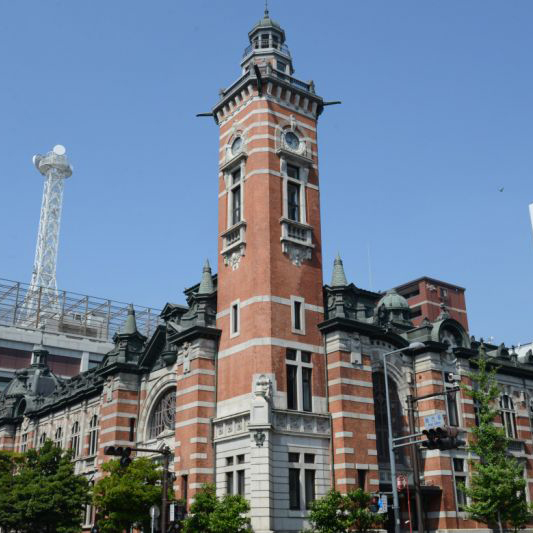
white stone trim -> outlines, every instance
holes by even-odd
[[[350,402],[359,403],[371,404],[375,403],[373,398],[369,398],[357,396],[347,395],[338,395],[336,396],[330,396],[329,398],[329,402],[337,401],[341,400]]]
[[[341,412],[332,413],[332,419],[343,418],[343,417],[347,418],[351,418],[365,420],[375,420],[375,416],[374,415],[355,413],[343,411],[339,411]]]
[[[180,412],[186,410],[197,407],[209,407],[213,408],[217,405],[213,402],[200,401],[197,401],[193,402],[176,407],[176,412]]]
[[[337,368],[348,368],[353,370],[355,366],[351,363],[343,361],[339,361],[332,363],[328,364],[328,370],[331,370]],[[368,365],[358,365],[357,369],[365,371],[372,372],[372,367]]]
[[[191,460],[198,459],[207,459],[207,453],[193,453],[189,456]]]
[[[190,440],[191,443],[208,443],[208,439],[205,437],[191,437]]]
[[[332,386],[334,385],[341,384],[354,385],[354,386],[371,388],[373,387],[372,383],[360,380],[355,380],[344,378],[336,378],[338,379],[329,380],[328,382],[328,386]],[[351,365],[351,368],[353,368],[353,365]]]
[[[214,392],[217,388],[215,386],[205,385],[195,385],[190,387],[184,388],[186,389],[177,390],[176,395],[178,397],[187,394],[191,392],[202,391]]]
[[[334,438],[340,438],[349,437],[347,438],[353,437],[353,432],[347,431],[343,431],[341,432],[336,432],[334,436],[336,437]]]
[[[348,447],[344,448],[338,448],[335,450],[335,454],[353,454],[354,452],[354,448]]]
[[[452,476],[453,472],[450,470],[430,470],[432,471],[427,471],[423,472],[424,477],[425,476]]]
[[[293,300],[273,295],[258,295],[260,296],[255,296],[241,302],[240,303],[240,308],[243,308],[249,305],[260,303],[266,303],[271,302],[280,304],[288,306],[291,306]],[[307,311],[311,311],[315,312],[324,313],[324,309],[322,306],[318,306],[304,302],[304,309]],[[230,314],[231,307],[222,310],[216,314],[217,319],[221,318]]]
[[[209,425],[211,423],[211,419],[207,418],[203,418],[197,417],[195,418],[190,419],[177,423],[176,423],[175,427],[178,428],[196,424],[205,424]]]
[[[276,346],[286,348],[292,348],[298,350],[308,351],[317,354],[323,354],[324,350],[322,346],[296,342],[284,339],[269,337],[257,337],[249,340],[221,351],[218,354],[218,359],[233,355],[246,350],[251,347],[258,346]]]

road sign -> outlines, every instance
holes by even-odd
[[[172,502],[169,506],[169,521],[171,522],[175,521],[175,504],[173,503]]]
[[[432,415],[426,416],[424,418],[424,427],[426,430],[431,429],[445,425],[444,418],[442,414],[441,413],[437,413]]]
[[[154,518],[158,518],[160,515],[160,511],[158,507],[159,506],[153,505],[150,509],[150,517],[154,519]]]

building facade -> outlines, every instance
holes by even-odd
[[[133,307],[102,361],[70,378],[59,377],[50,369],[47,338],[36,343],[29,366],[19,369],[0,396],[0,448],[19,451],[40,445],[48,438],[73,451],[77,471],[98,480],[105,445],[117,445],[159,449],[166,444],[173,452],[176,496],[190,502],[205,482],[216,482],[217,494],[240,493],[250,501],[252,525],[256,533],[296,532],[305,527],[309,503],[334,487],[343,492],[359,487],[373,493],[391,491],[390,459],[388,454],[383,355],[393,350],[406,349],[388,359],[395,436],[408,434],[407,397],[443,391],[460,381],[467,384],[471,361],[482,350],[500,364],[502,424],[512,440],[512,451],[523,463],[529,491],[533,488],[533,443],[532,438],[533,356],[479,342],[469,336],[463,288],[424,277],[381,294],[363,289],[347,280],[340,257],[335,258],[332,281],[324,286],[322,269],[317,124],[325,105],[312,83],[296,79],[283,28],[266,14],[250,31],[238,81],[222,92],[212,114],[220,130],[218,191],[218,272],[215,276],[206,262],[199,283],[185,291],[187,306],[166,303],[155,331],[147,337],[139,331]],[[467,451],[425,450],[414,456],[407,451],[398,454],[399,469],[413,486],[413,460],[420,462],[423,512],[428,530],[480,530],[485,527],[469,520],[458,508],[465,501],[457,483],[468,478]],[[415,429],[422,429],[424,416],[441,413],[449,425],[467,430],[475,424],[474,403],[462,391],[417,402],[414,417]],[[406,495],[401,496],[403,528],[408,520]],[[425,345],[413,352],[406,348],[414,341]],[[85,521],[88,529],[95,518],[90,508]]]

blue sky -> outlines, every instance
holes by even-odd
[[[533,199],[533,70],[531,66],[533,3],[529,0],[420,0],[269,1],[271,14],[284,27],[298,78],[315,81],[318,93],[328,100],[342,100],[343,105],[327,108],[318,122],[325,281],[329,280],[334,254],[341,252],[349,280],[361,287],[382,290],[426,274],[466,287],[471,333],[511,345],[532,340],[533,240],[527,206]],[[66,183],[57,277],[61,289],[161,308],[166,301],[183,302],[182,289],[198,281],[206,256],[216,266],[217,206],[217,128],[211,118],[197,119],[194,113],[209,111],[218,99],[218,90],[239,77],[239,63],[251,27],[262,15],[262,0],[185,1],[96,0],[19,0],[0,3],[0,160],[0,278],[30,281],[42,193],[42,178],[32,166],[31,157],[59,143],[66,145],[75,175]]]

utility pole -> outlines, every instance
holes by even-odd
[[[415,489],[415,499],[417,511],[417,527],[418,533],[424,533],[424,528],[422,504],[422,499],[420,481],[420,475],[419,454],[417,446],[411,446],[411,456],[413,472],[413,477]],[[414,400],[413,396],[410,393],[407,397],[409,430],[409,434],[415,434]]]

